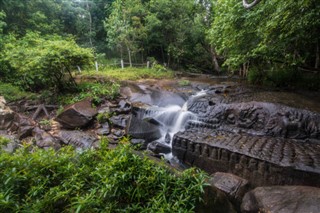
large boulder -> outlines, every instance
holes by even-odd
[[[71,105],[66,106],[63,111],[63,112],[58,115],[56,119],[63,127],[71,129],[84,127],[84,126],[88,125],[90,121],[92,121],[94,117],[97,113],[96,109],[92,107],[92,102],[88,99],[86,99]]]
[[[17,125],[18,129],[17,128],[18,138],[21,140],[28,137],[32,136],[32,133],[36,125],[36,122],[30,118],[20,114],[16,114],[15,119],[15,120],[14,124]]]
[[[158,139],[161,137],[161,133],[159,127],[159,126],[144,120],[136,117],[137,116],[132,115],[128,127],[128,134],[134,138],[140,139],[144,139],[147,143],[149,143]]]
[[[213,174],[212,173],[211,177],[208,182],[212,185],[224,192],[233,203],[238,207],[240,207],[241,202],[244,195],[249,189],[249,183],[247,180],[240,177],[232,174],[230,173],[217,172]]]
[[[14,120],[15,114],[7,105],[6,107],[6,102],[3,96],[0,96],[0,130],[6,130],[10,128]]]
[[[274,186],[270,187],[259,187],[249,192],[244,196],[243,201],[241,206],[242,212],[259,212],[282,213],[307,213],[316,213],[320,212],[320,188],[301,186]]]
[[[146,149],[147,144],[158,139],[162,136],[159,126],[161,124],[154,122],[155,121],[149,119],[145,119],[144,117],[146,110],[151,106],[138,102],[134,102],[136,103],[132,103],[132,114],[129,120],[126,131],[128,135],[132,136],[132,138],[139,139],[144,139],[145,141],[144,145]]]

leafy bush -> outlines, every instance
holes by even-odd
[[[12,36],[11,37],[4,46],[4,50],[2,52],[0,63],[9,65],[12,71],[16,73],[20,84],[25,88],[35,91],[42,89],[54,88],[57,91],[65,90],[75,85],[70,72],[78,66],[90,64],[93,58],[92,50],[79,47],[72,38],[64,39],[58,36],[46,36],[48,37],[41,36],[37,33],[28,32],[26,36],[20,39],[17,39]],[[17,81],[17,78],[12,80]]]
[[[86,98],[92,98],[92,100],[94,104],[98,104],[101,102],[101,98],[114,99],[119,96],[120,89],[120,85],[117,83],[111,82],[107,82],[103,84],[97,83],[92,83],[86,82],[79,85],[78,86],[78,93],[74,94],[65,94],[61,95],[60,100],[61,104],[72,104],[76,102],[80,101]]]
[[[28,92],[26,92],[22,90],[18,87],[8,83],[2,83],[0,80],[0,95],[5,97],[6,101],[9,101],[7,102],[18,100],[24,98],[34,98],[35,96],[35,94]]]
[[[156,165],[148,159],[138,156],[132,152],[130,146],[122,145],[113,150],[108,150],[106,142],[102,142],[101,148],[97,150],[86,150],[78,153],[71,147],[65,147],[56,152],[52,149],[47,150],[35,149],[31,152],[28,148],[20,148],[14,154],[0,153],[0,212],[6,212],[191,212],[203,193],[205,175],[192,169],[187,170],[180,176],[170,173],[160,165]]]

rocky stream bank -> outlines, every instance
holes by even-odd
[[[121,89],[121,97],[112,101],[104,99],[99,106],[93,107],[89,98],[68,106],[57,116],[55,107],[49,107],[47,112],[39,110],[37,117],[33,119],[37,109],[30,107],[36,104],[26,100],[8,104],[0,96],[0,134],[10,139],[10,143],[1,148],[11,153],[22,143],[28,143],[45,149],[49,147],[57,149],[65,145],[71,145],[77,148],[98,148],[101,137],[108,138],[110,148],[115,147],[124,136],[130,136],[132,144],[139,145],[141,150],[148,149],[151,156],[167,158],[168,166],[197,166],[210,174],[209,187],[206,191],[205,204],[198,207],[197,212],[218,212],[210,207],[211,203],[221,202],[221,212],[320,212],[320,115],[318,109],[318,103],[307,97],[295,96],[291,93],[275,92],[244,86],[236,82],[210,81],[191,81],[185,85],[180,85],[175,81],[164,81],[126,82]],[[292,104],[292,99],[298,100]]]

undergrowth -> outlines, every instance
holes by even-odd
[[[117,83],[112,82],[108,82],[103,84],[99,83],[83,82],[78,85],[78,91],[75,93],[62,94],[59,98],[59,102],[62,104],[72,104],[76,102],[80,101],[86,98],[91,98],[94,104],[98,104],[101,102],[102,98],[105,98],[111,100],[116,98],[119,94],[120,89],[120,85]]]
[[[35,94],[34,93],[26,92],[20,89],[20,88],[9,83],[4,83],[0,81],[0,96],[4,96],[5,100],[9,102],[19,100],[25,98],[35,98]]]
[[[161,68],[161,69],[157,67],[146,69],[148,68],[137,68],[131,67],[133,68],[123,68],[125,69],[117,68],[106,68],[103,70],[98,72],[94,71],[86,71],[82,72],[81,76],[99,76],[104,77],[108,79],[121,80],[137,80],[147,78],[163,79],[164,78],[171,78],[175,77],[173,71],[167,70],[165,68]]]
[[[178,176],[169,172],[163,167],[155,164],[150,160],[134,154],[128,145],[121,145],[113,150],[107,149],[107,143],[102,141],[100,150],[85,150],[79,153],[69,146],[56,151],[52,150],[34,149],[30,153],[30,147],[19,148],[13,155],[0,151],[0,212],[147,212],[192,212],[200,198],[202,194],[206,176],[202,173],[192,169],[187,170]]]

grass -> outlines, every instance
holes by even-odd
[[[25,146],[10,154],[0,151],[0,212],[192,212],[204,193],[206,175],[193,169],[186,170],[180,175],[172,174],[163,166],[154,163],[147,158],[136,155],[129,145],[123,144],[112,150],[107,149],[107,142],[103,140],[99,150],[85,150],[79,153],[71,147],[64,147],[58,151],[33,148]]]
[[[91,70],[82,72],[81,76],[92,76],[103,77],[109,79],[120,80],[118,81],[127,80],[138,80],[148,78],[158,79],[173,78],[174,76],[174,72],[169,70],[158,69],[154,68],[146,69],[148,68],[137,68],[131,67],[133,68],[123,68],[125,69],[117,68],[106,68],[103,70],[98,72]]]
[[[4,96],[5,100],[9,102],[12,101],[21,100],[19,99],[27,98],[31,99],[35,98],[35,94],[33,93],[27,92],[20,89],[20,88],[9,83],[4,83],[0,81],[0,95],[3,96]]]

